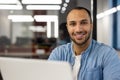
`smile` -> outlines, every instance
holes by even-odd
[[[80,33],[77,33],[73,35],[78,39],[82,39],[86,33],[84,32]]]

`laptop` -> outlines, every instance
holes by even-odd
[[[70,66],[69,63],[65,62],[55,61],[50,61],[38,59],[32,59],[20,58],[4,57],[0,57],[0,70],[3,80],[73,80],[72,75],[72,71]]]

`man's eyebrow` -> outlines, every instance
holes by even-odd
[[[71,22],[76,22],[74,21],[68,21]]]
[[[88,22],[88,19],[83,19],[81,20],[79,21],[82,22],[80,21]],[[75,22],[77,21],[72,20],[68,21],[71,23]]]
[[[80,21],[89,21],[87,19],[83,19]]]

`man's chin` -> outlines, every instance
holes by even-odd
[[[83,40],[78,40],[80,41],[76,40],[77,41],[74,40],[73,42],[78,45],[80,45],[80,46],[85,44],[86,42]]]

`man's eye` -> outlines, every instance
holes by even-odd
[[[87,24],[89,22],[81,22],[81,24]]]
[[[75,23],[71,23],[68,25],[73,26],[75,25]]]

